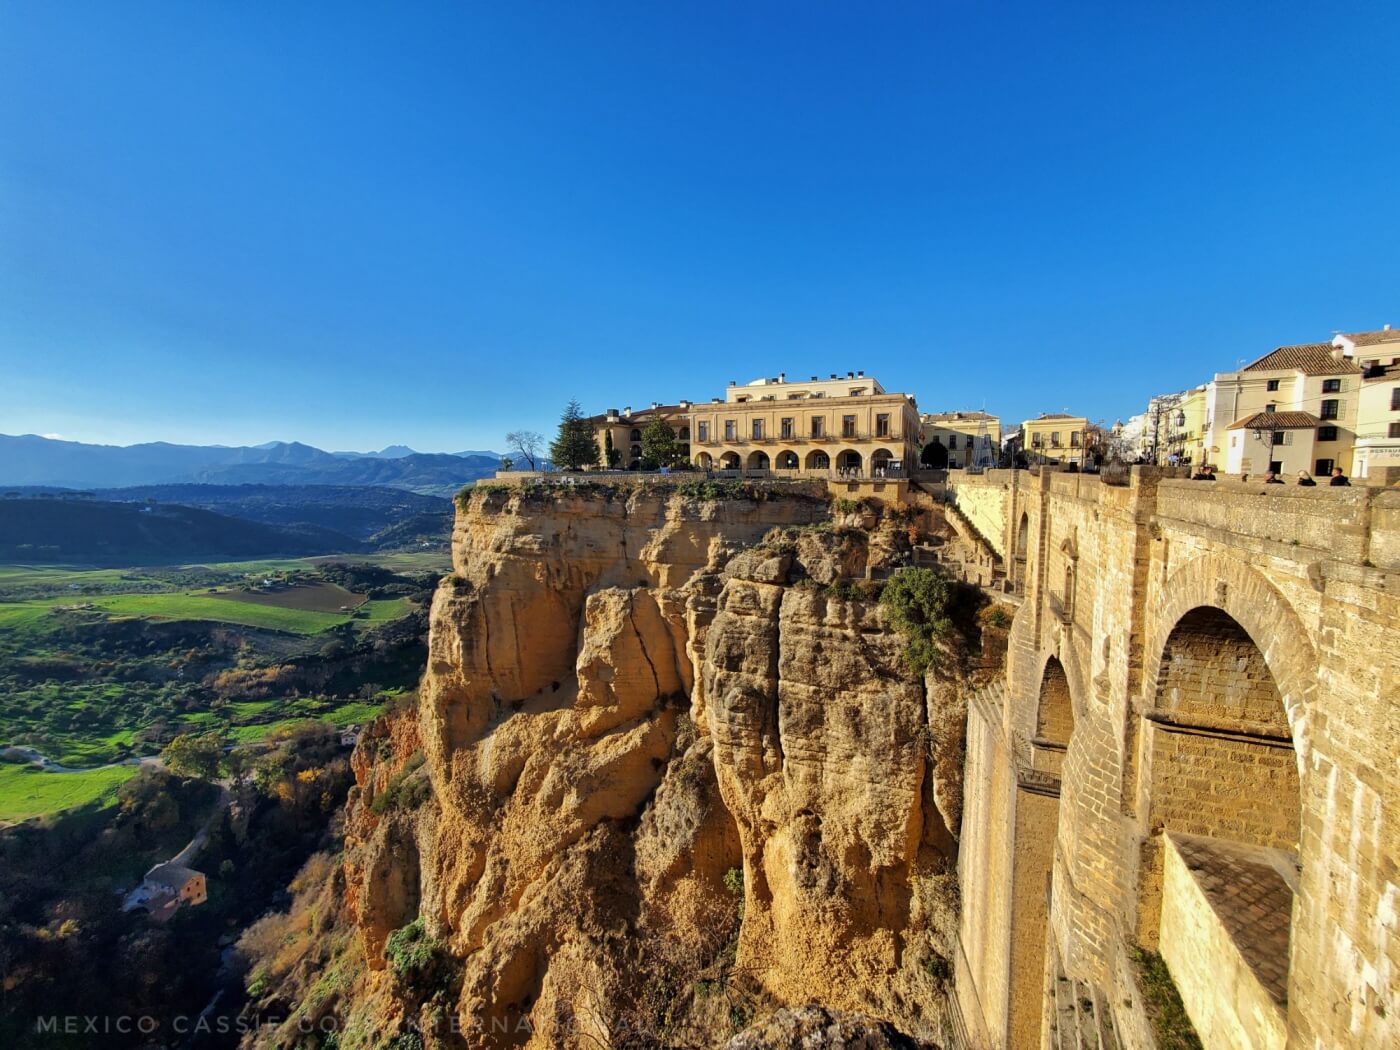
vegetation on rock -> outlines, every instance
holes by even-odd
[[[950,608],[954,599],[953,582],[946,576],[931,569],[911,568],[897,573],[889,580],[880,596],[880,603],[893,625],[904,637],[906,644],[904,658],[911,674],[920,675],[943,662],[945,645],[955,630]]]

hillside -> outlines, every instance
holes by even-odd
[[[448,499],[385,486],[344,486],[288,484],[203,485],[199,484],[174,484],[91,490],[94,498],[115,502],[152,502],[197,507],[271,525],[313,525],[364,540],[412,521],[413,533],[426,532],[445,542],[450,537],[452,505]]]
[[[408,452],[404,455],[385,456],[404,447],[398,446],[355,459],[344,453],[331,453],[299,442],[273,442],[255,447],[197,446],[158,442],[124,446],[97,445],[32,436],[0,435],[0,486],[53,486],[73,488],[111,487],[200,482],[227,484],[376,485],[433,491],[446,496],[463,484],[492,474],[500,461],[494,454],[451,455]]]
[[[13,498],[0,501],[0,562],[106,564],[170,563],[200,559],[226,559],[300,555],[361,551],[367,545],[341,532],[313,525],[281,526],[240,519],[198,508],[180,506],[53,498]]]

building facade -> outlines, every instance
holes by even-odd
[[[1352,471],[1357,478],[1389,485],[1400,477],[1400,333],[1387,326],[1381,330],[1363,333],[1339,334],[1332,343],[1349,355],[1362,368],[1357,406]]]
[[[942,464],[931,462],[925,452],[925,465],[936,467],[942,465],[950,469],[994,466],[998,461],[1002,438],[1000,418],[981,411],[924,414],[921,418],[921,442],[925,447],[934,444],[946,451],[946,461]]]
[[[887,392],[877,380],[859,371],[822,379],[815,376],[806,382],[789,381],[785,374],[740,385],[731,382],[724,398],[690,407],[692,462],[701,469],[834,472],[856,476],[906,476],[917,468],[921,434],[920,421],[913,396]]]
[[[1207,432],[1205,456],[1229,473],[1276,473],[1292,475],[1305,470],[1315,475],[1327,475],[1335,465],[1350,471],[1361,380],[1360,370],[1344,348],[1323,342],[1279,347],[1236,372],[1219,373],[1207,389]]]
[[[1083,465],[1085,436],[1088,425],[1087,418],[1052,412],[1022,423],[1022,450],[1032,463],[1044,462]]]
[[[681,446],[682,460],[689,460],[691,434],[689,417],[691,402],[682,401],[668,406],[653,401],[650,407],[634,412],[630,405],[621,410],[609,409],[603,414],[590,417],[589,422],[592,426],[599,449],[599,465],[609,468],[641,469],[643,465],[642,436],[648,425],[659,417],[667,422]]]

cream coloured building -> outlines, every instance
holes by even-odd
[[[952,412],[924,414],[921,418],[921,443],[925,446],[935,443],[947,451],[946,466],[952,470],[974,466],[994,466],[998,461],[1002,438],[1000,418],[982,411]]]
[[[1031,462],[1058,462],[1083,465],[1084,439],[1088,424],[1088,418],[1059,413],[1050,413],[1023,422],[1021,430],[1022,450]]]
[[[1328,474],[1334,465],[1350,471],[1362,372],[1343,347],[1322,343],[1281,346],[1235,372],[1218,374],[1208,388],[1206,455],[1209,461],[1229,473],[1263,474],[1270,471],[1291,476],[1305,470],[1319,477]]]
[[[877,379],[856,371],[800,382],[788,380],[785,374],[744,384],[730,383],[724,398],[693,405],[690,414],[692,461],[700,469],[835,473],[866,477],[906,476],[917,467],[920,444],[920,421],[913,396],[887,392]]]
[[[642,469],[642,436],[648,425],[659,416],[667,422],[680,445],[683,459],[690,458],[690,434],[689,413],[692,402],[682,401],[671,406],[653,402],[650,407],[635,411],[629,406],[621,410],[609,409],[603,414],[590,417],[588,421],[593,428],[598,446],[600,466],[618,469]],[[607,453],[609,448],[614,450],[611,464]]]
[[[1205,384],[1173,395],[1173,403],[1164,406],[1156,429],[1158,462],[1162,464],[1175,463],[1186,465],[1200,465],[1207,461],[1208,422],[1210,403],[1210,384]]]
[[[1391,484],[1400,474],[1400,333],[1387,326],[1378,331],[1337,335],[1332,344],[1348,353],[1362,369],[1356,415],[1352,470],[1355,477],[1375,483]]]

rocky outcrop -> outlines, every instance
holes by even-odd
[[[361,788],[349,821],[348,877],[367,958],[382,959],[388,934],[418,916],[452,959],[453,1041],[485,1046],[621,1045],[621,1032],[645,1032],[652,1045],[713,1045],[752,1015],[810,1001],[865,1014],[923,1039],[936,1033],[956,896],[950,872],[957,803],[948,756],[962,741],[929,704],[956,706],[957,683],[911,676],[868,579],[900,561],[910,546],[906,525],[874,519],[832,527],[825,496],[796,487],[709,499],[674,485],[632,488],[524,489],[478,495],[457,515],[453,575],[443,582],[433,604],[429,659],[412,740],[405,730],[387,744],[386,770],[357,764]],[[410,812],[373,813],[376,793],[400,789],[411,753],[418,750],[433,798]]]

